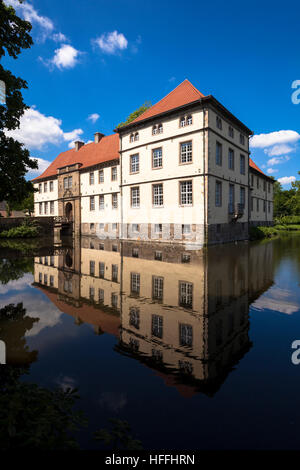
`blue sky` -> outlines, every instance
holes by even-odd
[[[4,57],[3,64],[28,82],[28,90],[24,91],[25,101],[31,108],[23,118],[20,130],[14,134],[27,145],[33,156],[39,158],[40,171],[62,151],[68,149],[74,139],[79,138],[88,142],[96,131],[110,134],[118,123],[124,120],[128,114],[146,101],[156,102],[187,77],[203,94],[212,94],[234,114],[256,133],[253,141],[252,156],[256,163],[266,171],[285,183],[296,177],[299,169],[300,141],[299,127],[300,105],[292,102],[292,92],[298,99],[297,89],[292,90],[292,83],[300,78],[300,57],[298,45],[300,4],[288,0],[284,3],[264,1],[243,4],[238,1],[201,2],[194,0],[177,1],[97,0],[31,0],[16,8],[19,15],[31,20],[33,25],[32,34],[35,44],[30,50],[23,51],[17,60]],[[18,5],[17,0],[4,0],[8,3]]]

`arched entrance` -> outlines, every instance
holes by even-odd
[[[71,203],[69,202],[68,202],[65,207],[65,214],[68,221],[69,222],[73,222],[73,208]]]

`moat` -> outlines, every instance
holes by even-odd
[[[141,441],[144,449],[298,449],[300,368],[292,362],[292,342],[300,338],[300,235],[287,235],[276,239],[259,243],[244,242],[211,247],[200,251],[187,249],[182,245],[131,242],[87,237],[55,244],[44,243],[37,246],[30,242],[2,242],[0,249],[0,338],[6,345],[6,361],[9,368],[25,367],[26,371],[19,379],[24,382],[33,382],[44,388],[77,388],[80,396],[75,407],[84,411],[89,424],[75,435],[81,448],[101,448],[91,437],[96,430],[107,427],[111,417],[127,421],[134,436]],[[23,302],[23,315],[2,316],[5,308],[12,304],[16,307]]]

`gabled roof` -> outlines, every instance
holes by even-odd
[[[81,168],[89,167],[97,164],[116,159],[119,159],[119,134],[113,134],[102,138],[99,143],[91,143],[83,145],[77,152],[74,148],[59,154],[56,158],[41,175],[33,179],[33,181],[57,175],[57,169],[69,165],[77,163],[81,163]]]
[[[260,173],[266,178],[267,178],[273,181],[273,178],[272,178],[264,173],[254,162],[251,158],[249,158],[249,162],[250,170],[251,168]]]
[[[196,101],[205,96],[191,84],[186,78],[185,80],[167,95],[161,100],[159,102],[152,106],[134,120],[132,123],[136,123],[154,116],[171,110],[185,105]]]

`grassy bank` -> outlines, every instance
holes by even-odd
[[[299,231],[300,234],[300,223],[299,225],[293,224],[286,225],[280,224],[270,227],[260,226],[256,227],[252,227],[251,226],[249,236],[250,234],[250,240],[258,240],[266,238],[270,238],[278,236],[282,233],[298,231]]]

